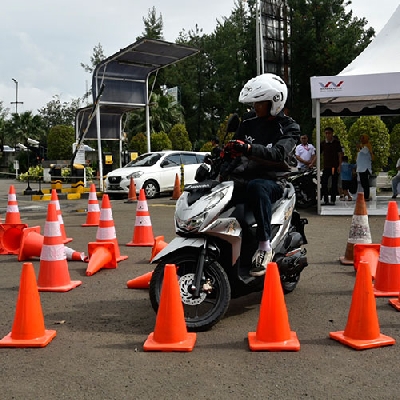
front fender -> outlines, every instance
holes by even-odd
[[[186,247],[199,248],[205,245],[205,239],[201,238],[191,238],[175,237],[171,242],[154,257],[151,261],[151,263],[155,263],[159,261],[165,257],[165,256]]]

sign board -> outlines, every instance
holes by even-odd
[[[85,165],[86,161],[85,156],[85,152],[84,145],[85,144],[81,143],[76,154],[74,161],[75,164],[80,164]],[[73,143],[73,151],[74,153],[77,145],[77,143]]]

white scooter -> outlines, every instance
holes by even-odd
[[[224,315],[228,308],[230,300],[263,289],[264,277],[250,277],[249,272],[252,257],[257,248],[256,225],[253,213],[246,211],[243,204],[232,205],[231,201],[234,185],[232,181],[222,182],[210,179],[186,187],[177,201],[174,220],[177,236],[160,252],[151,261],[157,264],[153,272],[149,290],[150,298],[154,311],[158,310],[165,264],[176,264],[177,272],[187,328],[192,331],[202,331],[207,330],[217,323]],[[283,197],[273,205],[272,228],[272,238],[271,243],[274,253],[273,261],[277,263],[284,292],[288,293],[294,290],[299,280],[301,272],[307,265],[306,249],[302,247],[307,242],[304,232],[304,225],[308,223],[307,219],[301,217],[295,209],[296,196],[293,185],[288,182],[285,187]]]

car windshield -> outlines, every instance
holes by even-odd
[[[153,166],[160,159],[163,154],[164,153],[149,153],[141,155],[124,166],[124,168],[134,167]]]

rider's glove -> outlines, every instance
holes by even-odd
[[[247,155],[249,154],[251,150],[251,146],[248,144],[240,140],[230,140],[226,145],[224,150],[230,153],[232,157],[236,157],[242,155]]]

